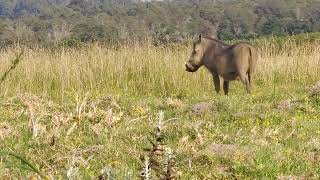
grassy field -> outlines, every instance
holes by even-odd
[[[13,59],[23,51],[20,62],[1,84],[0,91],[0,179],[41,179],[139,179],[143,173],[144,178],[159,179],[159,178],[194,179],[320,179],[320,84],[315,83],[320,80],[320,41],[299,43],[289,38],[279,43],[272,39],[262,39],[251,42],[261,50],[257,73],[254,79],[255,86],[252,95],[246,95],[244,86],[238,81],[231,83],[230,96],[219,96],[214,93],[212,81],[208,72],[203,67],[198,73],[187,73],[184,69],[184,64],[190,53],[190,46],[172,45],[164,47],[156,47],[146,44],[138,44],[108,48],[98,45],[69,49],[57,49],[53,50],[38,48],[13,47],[0,51],[0,76],[10,68]]]

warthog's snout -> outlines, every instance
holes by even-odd
[[[192,66],[188,63],[185,64],[186,71],[190,72],[194,72],[191,70],[193,70]]]
[[[186,63],[185,65],[186,71],[191,72],[193,72],[198,71],[196,70],[200,67],[190,64],[191,63]]]

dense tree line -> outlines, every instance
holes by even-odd
[[[299,33],[320,31],[320,1],[316,0],[164,0],[160,1],[140,0],[10,0],[0,0],[0,45],[5,46],[18,42],[24,44],[42,44],[63,43],[67,45],[73,45],[83,42],[93,42],[97,41],[106,42],[133,41],[142,41],[148,39],[156,43],[179,42],[197,33],[204,33],[217,36],[222,39],[252,38],[263,35],[290,35]]]

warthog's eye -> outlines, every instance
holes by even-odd
[[[198,52],[197,48],[196,50],[195,48],[193,51],[194,54],[197,54]]]
[[[195,46],[195,50],[198,52],[199,52],[201,48],[198,44],[198,46]]]

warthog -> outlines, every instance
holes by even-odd
[[[232,45],[229,45],[207,36],[203,36],[200,34],[198,39],[193,42],[193,46],[192,53],[189,60],[185,65],[187,71],[191,72],[195,72],[203,65],[209,70],[213,77],[214,84],[215,90],[219,95],[220,91],[220,81],[224,82],[223,83],[223,89],[225,94],[228,95],[229,85],[229,81],[231,81],[239,78],[243,83],[246,87],[247,92],[251,94],[251,88],[252,80],[255,69],[258,56],[256,49],[252,46],[246,43],[240,43]]]

